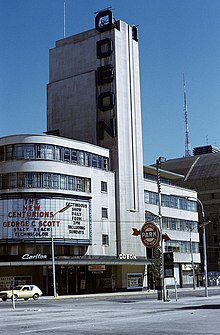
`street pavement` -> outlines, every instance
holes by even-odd
[[[153,291],[149,292],[145,291],[137,292],[122,292],[86,295],[50,297],[41,297],[37,302],[32,299],[27,301],[21,300],[17,301],[14,310],[11,301],[4,302],[0,301],[0,334],[41,334],[45,335],[54,334],[60,334],[95,335],[102,334],[106,335],[110,334],[119,335],[140,335],[144,334],[148,335],[199,335],[220,335],[220,320],[219,316],[220,302],[220,288],[209,288],[209,297],[204,297],[204,288],[197,288],[196,290],[190,289],[179,289],[177,293],[177,298],[174,290],[169,290],[170,300],[165,302],[157,299],[157,293]]]

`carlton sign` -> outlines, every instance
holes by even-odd
[[[140,231],[141,240],[145,247],[150,248],[154,248],[158,245],[160,238],[160,232],[158,228],[155,224],[155,223],[150,222],[146,222],[142,227]]]

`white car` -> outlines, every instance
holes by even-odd
[[[7,299],[13,299],[15,300],[20,299],[29,300],[27,299],[32,298],[37,301],[42,294],[42,291],[35,285],[24,285],[22,286],[18,286],[11,290],[7,290],[3,291],[0,292],[0,297],[3,301],[7,301]]]

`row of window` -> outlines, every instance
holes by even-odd
[[[48,160],[63,161],[68,163],[94,167],[105,170],[109,170],[109,162],[108,158],[95,154],[84,151],[58,146],[46,144],[15,144],[13,145],[0,146],[0,161],[4,161],[16,159],[28,159],[26,160],[35,159],[41,159]]]
[[[165,251],[173,252],[186,253],[190,253],[192,247],[192,253],[199,253],[199,243],[195,242],[189,243],[191,242],[185,241],[167,241],[165,245]],[[102,244],[105,245],[109,245],[109,235],[105,234],[103,234],[102,237]]]
[[[161,205],[165,207],[167,207],[185,210],[196,212],[197,210],[197,202],[195,201],[190,200],[186,198],[172,195],[161,194]],[[144,190],[144,202],[148,204],[158,205],[158,193]]]
[[[148,180],[157,181],[157,176],[149,174],[145,172],[144,173],[144,179]],[[166,178],[160,177],[160,182],[164,184],[172,185],[172,184],[171,180]]]
[[[185,231],[198,232],[198,222],[194,221],[176,218],[163,216],[162,219],[162,228],[166,230],[172,230]],[[145,214],[145,221],[154,221],[156,217],[154,214],[148,211],[146,211]]]
[[[0,174],[0,189],[26,188],[43,188],[56,189],[79,190],[90,193],[91,191],[91,183],[90,179],[53,173],[26,172],[27,173],[16,173]],[[101,192],[106,193],[108,192],[107,182],[101,180]],[[109,217],[103,215],[103,217]]]
[[[28,188],[60,189],[65,190],[78,191],[90,193],[91,191],[91,179],[87,178],[72,176],[61,174],[54,173],[32,172],[28,172],[24,173],[16,173],[0,174],[0,189]]]
[[[194,232],[198,232],[198,223],[194,221],[187,220],[174,218],[168,217],[162,217],[162,219],[163,229],[172,230],[187,231]]]
[[[169,240],[171,241],[166,241],[165,246],[165,251],[175,252],[186,253],[190,253],[191,251],[191,247],[193,253],[199,253],[199,243],[197,242],[192,242],[192,243],[185,241],[173,241]]]

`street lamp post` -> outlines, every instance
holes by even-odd
[[[161,192],[160,173],[161,164],[165,162],[167,160],[163,157],[159,157],[156,161],[157,180],[158,192],[158,211],[160,230],[160,238],[161,256],[161,271],[162,289],[162,293],[163,301],[166,301],[166,293],[164,275],[164,245],[163,236],[162,217],[162,211]]]
[[[192,224],[189,229],[190,229],[190,246],[191,262],[192,267],[193,281],[193,288],[195,291],[196,287],[195,272],[194,261],[193,255],[192,244]]]
[[[207,223],[205,217],[204,207],[202,201],[199,199],[195,197],[186,197],[189,199],[191,198],[196,200],[200,205],[201,207],[202,219],[202,223],[200,226],[203,230],[203,235],[202,233],[203,239],[203,258],[204,266],[205,284],[205,297],[208,297],[208,282],[207,265],[207,255],[206,238],[206,229],[205,227]]]
[[[206,238],[206,227],[205,215],[204,208],[203,204],[200,199],[197,198],[197,200],[199,203],[201,207],[202,219],[202,224],[201,224],[203,231],[203,259],[204,265],[205,283],[205,296],[208,297],[208,282],[207,265],[207,255]]]
[[[53,228],[51,228],[51,247],[52,265],[53,283],[53,294],[55,299],[57,295],[56,288],[56,279],[55,262],[55,252],[54,243]],[[53,218],[59,213],[63,213],[65,211],[69,208],[72,207],[72,204],[67,204],[67,205],[59,210],[53,214]]]
[[[52,265],[53,281],[53,290],[54,298],[56,298],[56,280],[55,265],[55,260],[54,245],[54,241],[52,229],[51,227],[51,243],[52,259]]]

